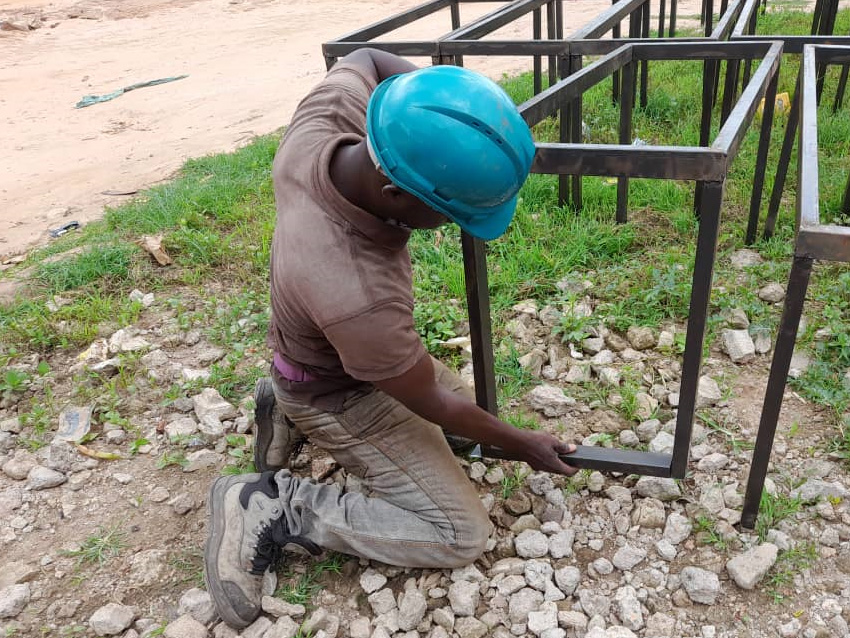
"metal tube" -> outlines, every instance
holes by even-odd
[[[535,96],[542,91],[542,59],[540,55],[535,55],[533,59],[533,90]],[[542,11],[538,8],[532,12],[533,25],[532,26],[534,40],[542,40]]]
[[[582,143],[583,94],[579,94],[572,102],[570,106],[571,126],[570,142],[575,143]],[[580,173],[572,176],[572,201],[573,205],[577,211],[582,209],[582,176]],[[582,56],[568,56],[566,71],[570,74],[580,71],[582,67]]]
[[[794,144],[800,109],[801,89],[802,67],[801,67],[793,97],[776,171],[763,234],[764,240],[772,237],[781,201]]]
[[[454,31],[460,28],[461,24],[459,0],[452,0],[450,7],[451,11],[451,30]],[[463,67],[463,56],[458,54],[455,58],[455,65]]]
[[[704,339],[717,243],[723,194],[723,182],[704,182],[702,193],[701,213],[695,259],[680,389],[680,398],[677,417],[671,473],[674,478],[684,478],[686,474],[702,356]]]
[[[494,415],[498,414],[494,361],[492,346],[492,336],[486,254],[486,247],[484,242],[463,232],[461,237],[469,319],[476,401],[480,407]]]
[[[624,69],[622,74],[623,82],[622,98],[620,104],[619,141],[621,145],[630,145],[632,138],[633,86],[635,81],[637,68],[635,63],[631,62]],[[616,217],[617,223],[626,223],[628,219],[628,202],[629,180],[628,176],[619,176],[617,180],[617,194]]]
[[[641,93],[640,104],[641,108],[646,108],[648,103],[648,84],[649,60],[646,59],[641,62],[641,76],[640,87]],[[642,32],[641,37],[648,40],[650,33],[650,4],[648,0],[642,6]]]
[[[775,73],[770,81],[765,98],[765,107],[763,113],[758,150],[757,149],[756,167],[750,205],[749,219],[745,239],[745,244],[750,245],[755,241],[762,198],[768,153],[770,141],[779,74]]]
[[[664,37],[665,20],[666,0],[660,0],[659,7],[658,30],[657,37],[662,38]]]
[[[676,33],[676,28],[677,6],[678,0],[671,0],[670,20],[669,29],[669,37],[675,37]]]
[[[842,105],[848,79],[848,75],[850,72],[850,66],[846,65],[842,65],[841,73],[837,89],[833,106],[833,112],[837,112],[841,107]]]
[[[554,0],[550,0],[546,5],[547,25],[547,33],[548,39],[552,40],[556,39],[557,33],[557,28],[555,23],[556,15]],[[548,63],[549,86],[554,85],[557,81],[557,56],[549,56]]]
[[[705,147],[709,145],[712,114],[714,80],[716,73],[718,62],[715,60],[708,60],[704,62],[704,67],[702,89],[702,108],[700,130],[700,146]],[[701,214],[701,208],[703,200],[703,184],[700,180],[695,187],[694,209],[695,215],[699,218]]]
[[[612,100],[615,104],[619,100],[620,82],[620,71],[615,71],[612,75]],[[616,40],[621,37],[621,23],[618,19],[612,27],[612,39]],[[611,0],[612,4],[616,4],[617,0]]]
[[[784,306],[769,376],[746,489],[741,521],[742,528],[754,529],[757,516],[783,397],[812,267],[813,258],[798,255],[794,258],[789,278]]]

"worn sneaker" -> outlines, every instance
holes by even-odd
[[[275,471],[289,467],[290,459],[298,454],[306,441],[305,437],[277,406],[271,378],[267,377],[258,380],[255,387],[255,428],[254,461],[255,468],[258,472]]]
[[[273,471],[261,474],[246,474],[217,478],[211,487],[208,502],[208,535],[204,556],[206,585],[220,616],[232,628],[241,629],[251,624],[261,614],[262,586],[264,573],[281,559],[284,546],[294,545],[314,555],[321,553],[321,548],[307,538],[290,535]]]

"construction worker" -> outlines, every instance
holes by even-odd
[[[411,263],[406,244],[412,229],[433,229],[451,220],[473,236],[488,240],[504,233],[514,213],[518,192],[529,171],[535,149],[530,131],[508,96],[492,80],[452,65],[419,69],[400,57],[364,48],[342,59],[298,106],[273,162],[277,216],[271,259],[271,320],[268,340],[274,354],[271,378],[258,382],[255,461],[259,473],[218,478],[211,487],[205,565],[208,588],[223,620],[237,629],[247,626],[260,614],[262,577],[288,547],[318,554],[323,548],[395,565],[424,568],[453,568],[471,563],[483,553],[492,526],[477,493],[453,455],[445,434],[500,447],[537,470],[566,474],[576,472],[558,457],[576,449],[545,432],[516,429],[476,406],[465,383],[427,353],[414,327]],[[292,475],[286,468],[294,445],[306,436],[369,487],[369,496]]]

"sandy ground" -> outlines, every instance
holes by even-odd
[[[324,71],[321,43],[417,4],[421,0],[170,0],[107,0],[78,3],[67,0],[0,0],[0,19],[40,16],[43,26],[31,31],[0,31],[0,233],[0,257],[18,253],[48,238],[47,231],[75,219],[83,223],[98,217],[105,206],[117,204],[129,197],[104,192],[131,192],[170,177],[186,158],[234,149],[257,135],[274,131],[287,122],[301,97],[321,78]],[[132,91],[112,101],[81,109],[73,108],[82,95],[107,93],[134,83],[181,74],[189,75],[181,81]],[[392,36],[396,39],[431,39],[450,30],[448,9],[418,21]],[[609,5],[609,0],[570,0],[565,5],[566,33],[580,27]],[[492,76],[527,68],[531,60],[470,58],[467,64]],[[530,17],[492,35],[501,38],[519,38],[531,35]],[[498,7],[499,3],[463,4],[461,18],[464,23]]]

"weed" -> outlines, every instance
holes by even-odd
[[[204,581],[203,552],[197,548],[186,548],[175,554],[169,558],[169,565],[182,574],[181,583],[192,583],[195,587],[204,588]]]
[[[184,467],[189,463],[183,453],[178,451],[165,451],[158,460],[156,465],[158,469],[164,469],[172,465],[180,467]]]
[[[137,455],[142,447],[150,444],[149,440],[143,437],[137,437],[131,442],[129,450],[131,455]]]
[[[0,393],[17,393],[23,391],[27,386],[30,379],[28,374],[20,370],[13,368],[8,368],[1,380],[0,378]]]
[[[506,422],[519,429],[534,430],[538,430],[542,428],[539,422],[534,416],[522,413],[515,413],[517,412],[508,414],[503,417]]]
[[[126,548],[126,532],[118,526],[108,528],[100,527],[95,535],[91,536],[84,540],[79,549],[62,553],[67,556],[76,558],[78,566],[88,563],[96,563],[101,566],[109,559],[119,555],[122,549]]]
[[[346,559],[344,555],[332,552],[326,558],[307,566],[307,571],[299,574],[291,572],[284,576],[285,582],[280,583],[274,595],[291,604],[298,604],[309,606],[315,596],[322,588],[320,581],[323,575],[330,573],[339,575]]]
[[[586,487],[591,471],[587,469],[581,469],[581,470],[566,480],[564,488],[564,494],[569,495],[576,494]]]
[[[716,528],[716,522],[712,519],[703,515],[696,517],[694,529],[697,533],[697,539],[704,544],[711,545],[720,551],[725,551],[728,545],[725,539],[718,532]]]
[[[450,356],[456,353],[445,348],[442,343],[457,336],[455,330],[463,318],[461,310],[454,304],[441,301],[424,301],[415,303],[413,314],[416,328],[421,337],[424,344],[431,354],[439,357]]]
[[[253,462],[252,452],[248,445],[244,436],[231,434],[226,436],[227,455],[235,461],[225,466],[222,470],[222,475],[233,475],[245,473],[252,473],[256,471]]]
[[[804,570],[812,566],[817,559],[818,555],[816,545],[811,542],[799,544],[794,548],[780,551],[775,564],[765,579],[765,591],[772,599],[774,603],[781,603],[788,594],[787,590],[793,582],[795,576]]]
[[[766,540],[768,531],[774,528],[780,522],[792,516],[801,510],[804,502],[799,498],[788,496],[778,495],[774,496],[766,491],[763,491],[760,502],[759,515],[755,530],[761,543]]]
[[[95,245],[80,254],[58,261],[39,264],[36,268],[35,277],[44,287],[48,294],[53,294],[83,287],[105,278],[108,286],[127,279],[133,255],[139,251],[135,246],[125,243],[117,244]]]
[[[520,464],[515,463],[512,468],[512,472],[504,476],[501,482],[501,495],[503,499],[509,499],[514,493],[523,483],[527,475]]]
[[[715,418],[705,411],[696,413],[697,418],[699,418],[708,429],[723,436],[726,443],[736,454],[743,450],[748,450],[754,448],[754,443],[750,441],[739,438],[738,434],[731,429],[723,425]]]

